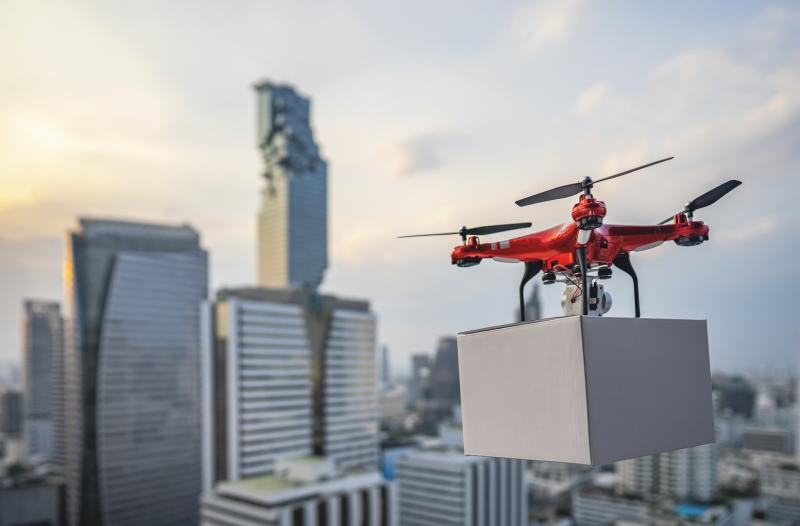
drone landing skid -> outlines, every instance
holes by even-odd
[[[542,261],[538,260],[537,261],[525,262],[525,269],[519,288],[520,314],[520,321],[526,321],[526,308],[524,294],[524,286],[541,270],[543,265]]]

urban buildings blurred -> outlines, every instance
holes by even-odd
[[[598,467],[545,462],[463,456],[456,337],[447,334],[412,356],[405,376],[391,366],[391,348],[378,345],[378,316],[367,299],[319,293],[327,262],[327,169],[312,131],[309,99],[290,86],[263,81],[256,84],[258,147],[263,159],[265,184],[257,217],[257,278],[252,286],[220,288],[209,295],[207,255],[193,227],[86,218],[68,236],[64,310],[57,301],[25,301],[21,367],[0,373],[0,526],[15,524],[115,525],[119,524],[290,525],[484,525],[783,525],[800,524],[800,438],[796,374],[715,375],[713,382],[717,443]],[[536,286],[525,305],[528,319],[542,318]],[[517,308],[509,308],[509,322],[519,318]]]

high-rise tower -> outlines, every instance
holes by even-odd
[[[265,181],[257,224],[258,247],[258,282],[260,286],[277,287],[300,287],[316,289],[322,281],[327,264],[327,167],[314,140],[310,122],[310,101],[296,92],[292,87],[264,81],[254,85],[257,95],[257,141],[265,164],[263,174]]]
[[[207,296],[207,259],[196,231],[188,226],[169,226],[116,221],[80,219],[80,229],[69,234],[64,275],[70,311],[65,344],[66,454],[64,470],[67,487],[68,524],[75,526],[124,525],[190,525],[198,522],[197,501],[201,490],[200,447],[200,376],[199,319],[200,303]]]
[[[55,302],[29,300],[24,303],[25,314],[23,330],[24,341],[23,354],[25,435],[29,455],[38,460],[60,462],[62,457],[63,421],[63,325],[59,304]]]

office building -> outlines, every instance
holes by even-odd
[[[209,489],[219,482],[272,474],[279,459],[312,454],[329,458],[339,471],[376,470],[378,457],[378,401],[375,320],[367,302],[319,295],[306,289],[221,289],[216,301],[207,305],[203,315],[204,488]]]
[[[78,229],[68,235],[68,253],[64,271],[70,320],[65,345],[66,436],[65,476],[67,487],[68,524],[75,526],[112,525],[167,525],[196,524],[201,485],[200,424],[200,369],[199,320],[200,304],[207,296],[207,256],[200,246],[199,234],[189,226],[173,226],[81,218]]]
[[[458,448],[441,448],[409,452],[396,461],[396,477],[399,519],[399,526],[423,526],[435,524],[474,526],[488,526],[492,525],[519,526],[528,525],[528,510],[527,489],[523,479],[527,462],[522,460],[467,456]]]
[[[254,86],[257,96],[257,141],[264,163],[263,175],[265,179],[257,225],[258,247],[258,284],[267,287],[300,287],[316,289],[322,281],[327,262],[327,168],[314,138],[310,123],[310,101],[296,92],[292,87],[263,81]]]
[[[4,388],[0,390],[0,436],[14,439],[20,437],[22,433],[23,420],[22,397],[20,391]]]
[[[28,453],[32,459],[39,461],[53,461],[57,456],[60,463],[62,455],[61,446],[63,439],[63,323],[59,303],[54,302],[27,300],[24,305],[23,346],[23,402],[25,419],[24,432]]]
[[[337,471],[332,460],[320,457],[306,457],[293,459],[282,459],[277,462],[275,474],[231,482],[221,482],[204,494],[201,503],[201,526],[225,526],[233,524],[240,526],[395,526],[396,508],[392,484],[384,480],[378,472],[361,472],[346,474]]]

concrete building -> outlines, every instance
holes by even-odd
[[[650,516],[648,504],[643,499],[622,496],[603,488],[593,486],[577,492],[572,499],[573,518],[580,526],[606,526],[620,521],[646,524]]]
[[[201,503],[201,526],[226,526],[234,524],[241,526],[394,526],[396,522],[396,507],[393,487],[376,472],[358,472],[344,475],[338,472],[331,460],[319,457],[306,457],[293,459],[282,459],[277,462],[275,474],[231,482],[222,482],[204,494]]]
[[[21,436],[23,427],[23,419],[22,396],[20,391],[4,388],[0,390],[0,436],[4,436],[10,438],[18,438]]]
[[[63,425],[63,323],[59,303],[54,302],[29,300],[24,303],[23,342],[23,400],[25,420],[24,432],[28,453],[32,459],[39,461],[62,461]]]
[[[492,525],[519,526],[528,525],[528,510],[527,489],[524,482],[524,473],[527,462],[521,460],[468,456],[458,449],[433,449],[408,453],[397,460],[396,467],[399,519],[399,526],[455,525],[474,526],[488,526]]]
[[[254,85],[257,96],[257,140],[264,162],[265,185],[257,224],[258,246],[258,284],[267,287],[301,287],[316,289],[322,281],[327,264],[327,167],[315,142],[310,123],[310,101],[296,92],[292,87],[263,81]]]
[[[209,489],[219,482],[273,474],[278,459],[312,454],[329,457],[340,471],[378,469],[378,403],[375,319],[367,302],[319,295],[305,289],[221,289],[216,301],[205,306],[203,319],[204,453],[204,488]]]
[[[659,494],[669,496],[679,501],[706,502],[711,502],[718,496],[719,490],[717,477],[718,453],[715,443],[673,451],[659,455],[660,459],[660,487]]]
[[[200,302],[207,296],[207,255],[201,248],[198,233],[189,226],[173,226],[81,218],[78,229],[68,235],[68,254],[64,271],[70,319],[65,346],[66,436],[65,478],[67,485],[68,524],[74,525],[173,525],[196,524],[201,483],[200,426],[200,367],[199,320]]]
[[[758,472],[760,493],[769,522],[775,524],[800,524],[800,463],[790,462],[776,458],[765,462],[761,465]]]
[[[717,477],[718,454],[714,443],[705,445],[673,451],[656,455],[630,459],[617,463],[621,479],[621,488],[624,493],[648,498],[661,497],[668,497],[678,501],[711,502],[719,492]]]

